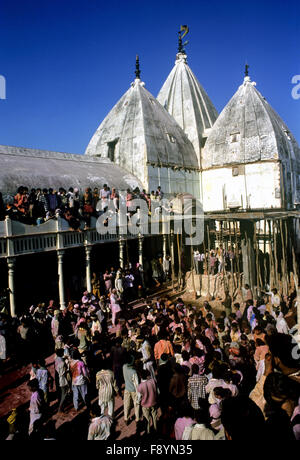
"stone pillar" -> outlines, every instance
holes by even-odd
[[[10,305],[10,313],[12,317],[16,317],[16,309],[15,288],[15,276],[16,258],[14,257],[8,257],[7,259],[8,271],[8,285],[9,289]]]
[[[90,293],[92,292],[91,275],[91,257],[92,247],[90,246],[85,246],[86,262],[86,287],[88,292]]]
[[[175,270],[175,261],[174,244],[174,232],[175,231],[171,230],[170,235],[170,253],[171,261],[172,279],[172,284],[174,285]],[[173,289],[174,287],[173,285]]]
[[[65,252],[66,251],[59,249],[61,250],[57,250],[58,264],[58,277],[59,291],[59,295],[60,309],[64,311],[65,305],[65,296],[64,283],[63,264],[63,260]]]
[[[163,234],[163,258],[166,258],[167,254],[167,240],[168,236],[165,234]]]
[[[119,262],[120,268],[124,269],[125,264],[124,263],[124,252],[125,242],[121,237],[119,240]]]
[[[139,260],[139,264],[143,266],[143,242],[144,238],[143,235],[139,234],[138,241],[138,248]]]

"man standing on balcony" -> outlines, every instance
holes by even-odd
[[[48,200],[49,204],[49,209],[51,216],[54,216],[55,214],[55,212],[58,207],[58,200],[56,192],[51,188],[49,188]]]
[[[104,184],[102,189],[100,191],[100,197],[102,205],[102,212],[105,213],[108,207],[108,203],[110,198],[110,193],[111,193],[109,189],[108,188],[107,184]]]
[[[42,192],[42,193],[39,194],[38,199],[39,205],[41,212],[41,217],[47,218],[49,209],[48,196],[48,191],[45,187]]]

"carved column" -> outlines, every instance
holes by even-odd
[[[86,284],[87,290],[90,294],[92,292],[91,275],[91,256],[92,248],[91,246],[87,246],[85,247],[86,261]]]
[[[166,258],[167,254],[167,243],[168,235],[164,234],[163,235],[163,258]]]
[[[139,260],[139,264],[143,266],[143,242],[144,238],[143,235],[139,234],[138,241],[138,248]]]
[[[64,281],[63,264],[63,260],[65,252],[65,250],[63,250],[59,249],[58,251],[57,249],[58,265],[58,275],[59,293],[60,309],[64,311],[65,305],[65,298]]]
[[[171,229],[170,236],[170,253],[171,261],[172,279],[172,287],[174,290],[175,276],[175,261],[174,242],[174,231],[175,230]]]
[[[119,240],[119,262],[120,268],[124,269],[124,250],[125,242],[121,237]]]
[[[16,309],[15,288],[15,273],[16,261],[16,257],[9,257],[7,258],[8,270],[8,285],[10,292],[9,297],[10,295],[10,312],[12,317],[16,317]]]

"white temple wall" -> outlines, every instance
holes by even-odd
[[[280,164],[276,162],[257,163],[205,170],[202,174],[203,188],[203,201],[204,211],[218,211],[231,208],[250,208],[254,209],[271,208],[281,208],[283,192],[280,187]],[[239,175],[234,175],[237,171]],[[234,170],[236,167],[238,171]]]

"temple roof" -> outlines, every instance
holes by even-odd
[[[218,116],[216,109],[202,86],[197,79],[187,63],[187,55],[183,52],[179,52],[176,57],[175,65],[169,75],[161,89],[157,97],[158,101],[162,104],[175,119],[187,135],[193,145],[198,158],[200,159],[200,150],[203,145],[202,138],[207,136],[207,132],[213,125]]]
[[[169,167],[175,166],[198,169],[198,161],[193,146],[181,128],[174,119],[145,87],[140,78],[136,78],[129,89],[112,109],[98,128],[91,140],[85,152],[87,156],[99,155],[103,158],[110,157],[113,161],[131,172],[136,171],[136,163],[158,165]],[[113,153],[110,149],[113,145]]]
[[[256,83],[251,81],[247,73],[243,83],[220,114],[209,135],[203,151],[202,167],[206,169],[211,167],[229,164],[246,163],[268,160],[274,160],[291,161],[299,163],[300,159],[300,152],[297,142],[284,122],[255,87]]]
[[[125,190],[129,187],[135,188],[136,187],[142,188],[141,182],[131,174],[111,162],[107,159],[93,158],[82,155],[56,152],[18,147],[0,145],[0,162],[1,166],[0,175],[0,192],[4,193],[2,196],[15,194],[17,188],[22,185],[31,188],[47,188],[51,187],[57,189],[60,187],[67,189],[70,187],[76,187],[83,190],[87,187],[102,187],[104,183],[111,187],[115,187],[121,190]]]

